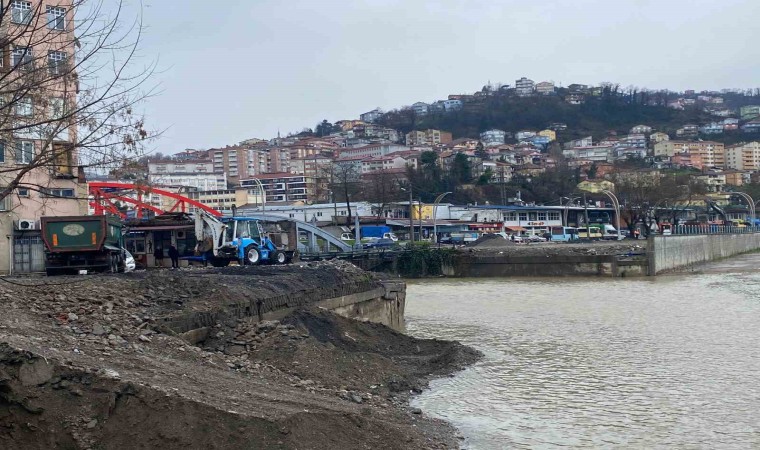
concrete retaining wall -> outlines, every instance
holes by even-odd
[[[695,264],[712,261],[760,249],[760,233],[753,233],[749,234],[697,235],[655,236],[649,240],[649,274],[653,275],[667,271],[688,267]]]
[[[456,277],[496,277],[519,276],[603,276],[610,277],[643,276],[647,274],[647,260],[643,257],[624,257],[612,255],[579,255],[557,256],[525,256],[519,257],[500,255],[490,255],[467,254],[454,256],[450,262],[443,265],[442,269],[445,276]]]
[[[284,293],[267,297],[253,301],[242,301],[226,304],[219,308],[206,311],[198,311],[162,319],[162,324],[166,329],[183,336],[188,342],[195,343],[205,340],[211,327],[219,321],[228,318],[247,318],[263,320],[280,320],[298,308],[308,306],[314,306],[326,309],[348,318],[384,324],[397,331],[405,331],[404,315],[406,284],[399,281],[380,281],[368,280],[336,286],[315,287],[313,290]]]

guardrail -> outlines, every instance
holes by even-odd
[[[747,226],[743,227],[710,225],[679,225],[673,227],[671,235],[715,235],[738,234],[747,234],[760,232],[760,227],[754,226]],[[668,236],[667,234],[663,234],[664,236]]]

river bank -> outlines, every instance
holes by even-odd
[[[455,342],[408,337],[381,325],[350,320],[321,310],[301,309],[277,322],[214,314],[208,337],[194,346],[168,327],[165,318],[176,318],[188,312],[202,313],[221,301],[229,303],[246,293],[250,296],[285,292],[354,280],[371,283],[371,277],[343,262],[289,266],[144,272],[117,276],[5,279],[0,284],[0,387],[0,448],[66,448],[275,448],[282,449],[361,448],[458,448],[455,430],[447,423],[427,417],[408,407],[409,396],[423,390],[431,378],[445,376],[475,361],[480,354]]]

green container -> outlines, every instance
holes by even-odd
[[[108,247],[120,249],[123,243],[122,232],[123,224],[117,218],[100,215],[96,216],[41,217],[41,224],[42,236],[48,250],[53,253],[80,251],[100,251]]]

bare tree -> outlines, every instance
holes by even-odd
[[[397,200],[400,195],[400,182],[406,177],[402,174],[386,170],[379,170],[367,174],[363,176],[364,181],[363,183],[364,187],[360,198],[378,204],[375,211],[378,218],[380,218],[388,205]]]
[[[143,118],[135,111],[141,102],[152,95],[155,87],[148,85],[156,64],[140,65],[137,56],[142,30],[140,19],[128,20],[124,17],[125,9],[121,1],[109,2],[106,9],[102,0],[63,0],[52,6],[39,0],[7,1],[0,14],[0,37],[3,50],[0,71],[0,133],[2,156],[0,167],[0,201],[20,188],[35,191],[45,191],[52,180],[82,178],[84,168],[117,168],[127,161],[137,159],[143,152],[143,144],[154,136],[146,130]]]
[[[330,166],[328,175],[330,182],[330,188],[333,194],[335,202],[339,198],[345,202],[348,210],[347,225],[352,224],[352,214],[350,204],[351,198],[360,191],[361,185],[361,181],[360,176],[361,172],[360,167],[355,161],[336,161]]]

